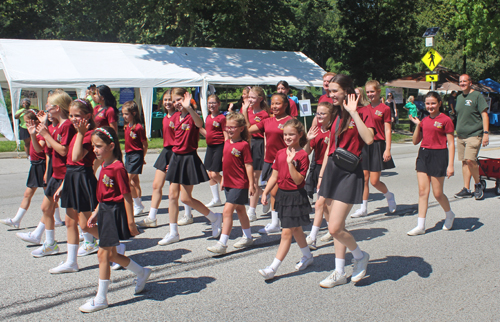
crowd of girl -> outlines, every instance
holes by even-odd
[[[43,216],[35,232],[17,235],[27,242],[39,244],[44,230],[46,238],[41,247],[31,253],[36,257],[57,254],[59,250],[54,234],[55,223],[62,221],[53,215],[59,198],[66,211],[67,243],[67,259],[49,272],[53,274],[78,272],[77,257],[98,251],[99,279],[97,296],[80,307],[81,312],[93,312],[107,307],[107,293],[111,269],[126,268],[137,274],[136,294],[143,290],[151,272],[124,256],[126,246],[121,242],[139,234],[136,226],[157,228],[157,215],[165,181],[169,181],[169,231],[157,244],[166,245],[180,241],[179,226],[193,223],[191,208],[206,216],[212,227],[212,237],[219,240],[208,251],[218,254],[227,253],[229,236],[233,225],[233,213],[237,212],[243,235],[232,247],[241,248],[252,246],[251,222],[257,219],[256,208],[260,199],[264,213],[271,209],[271,222],[259,231],[262,235],[281,231],[281,241],[276,256],[270,265],[258,271],[266,279],[272,279],[288,252],[294,237],[303,255],[296,265],[296,270],[303,270],[313,263],[312,250],[316,249],[316,240],[323,218],[327,220],[328,232],[323,240],[334,239],[335,269],[319,285],[328,288],[347,283],[345,264],[346,249],[351,251],[353,268],[351,280],[356,283],[365,276],[369,258],[346,228],[346,219],[354,204],[362,205],[351,217],[367,216],[368,181],[386,196],[390,212],[397,210],[394,196],[380,180],[381,170],[395,167],[391,155],[391,110],[380,101],[380,83],[368,81],[364,88],[355,89],[349,76],[326,73],[324,87],[328,95],[319,101],[315,120],[307,134],[302,123],[294,118],[293,105],[287,95],[288,83],[279,82],[277,94],[272,94],[269,107],[264,90],[258,86],[245,88],[239,111],[231,105],[232,112],[225,116],[220,112],[220,101],[215,94],[208,98],[209,114],[204,122],[192,107],[190,94],[183,88],[174,88],[163,93],[162,102],[166,112],[163,122],[164,147],[156,162],[151,205],[148,216],[136,223],[133,217],[143,211],[139,176],[142,172],[144,157],[148,147],[144,129],[140,123],[138,106],[133,101],[123,104],[125,143],[125,166],[118,140],[116,102],[107,86],[99,86],[89,95],[99,104],[93,108],[89,101],[82,99],[73,100],[64,92],[59,90],[49,97],[45,112],[27,112],[25,118],[31,138],[31,167],[24,199],[16,217],[1,222],[18,228],[37,187],[44,187],[45,195],[42,205]],[[416,128],[413,137],[414,145],[422,142],[416,165],[419,188],[418,226],[407,233],[411,236],[425,233],[425,219],[430,186],[446,214],[443,230],[452,229],[454,216],[443,190],[444,177],[453,175],[453,124],[442,112],[441,98],[436,92],[429,92],[424,102],[430,115],[422,120],[410,117]],[[193,186],[207,181],[211,184],[212,200],[206,206],[192,196]],[[314,221],[310,234],[306,237],[302,228],[310,223],[311,208],[308,190],[317,192]],[[207,140],[207,150],[203,164],[197,153],[200,132]],[[222,188],[226,198],[222,214],[212,212],[209,208],[223,205],[219,193]],[[179,218],[179,198],[185,206],[184,218]],[[79,226],[83,232],[83,243],[79,250]],[[311,172],[309,156],[313,152]],[[339,156],[347,157],[344,162],[339,161]],[[266,183],[263,190],[259,182]]]

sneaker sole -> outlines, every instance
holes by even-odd
[[[96,247],[96,248],[89,252],[83,253],[81,254],[77,254],[77,257],[82,257],[90,255],[94,253],[98,252],[99,248],[100,247]]]
[[[79,308],[80,311],[84,313],[91,313],[95,312],[108,308],[108,305],[100,305],[102,306],[95,307],[91,309],[87,309],[82,307]]]
[[[146,277],[144,281],[144,285],[142,285],[142,287],[138,289],[136,287],[134,294],[139,294],[143,292],[146,284],[150,277],[152,273],[152,271],[151,269],[147,269]]]
[[[174,239],[167,242],[162,242],[163,239],[159,241],[158,244],[158,245],[163,246],[165,246],[171,244],[176,243],[180,241],[180,239]]]
[[[47,256],[55,255],[59,253],[59,250],[55,251],[53,251],[49,253],[38,255],[36,255],[32,254],[33,257],[38,258],[44,257]]]
[[[79,271],[79,269],[75,269],[72,268],[68,269],[58,271],[52,270],[54,269],[49,270],[49,273],[52,274],[61,274],[70,273],[74,273]]]

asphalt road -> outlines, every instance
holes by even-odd
[[[241,233],[239,222],[235,220],[227,255],[215,257],[205,249],[217,241],[210,239],[210,227],[205,219],[194,211],[195,224],[180,227],[181,242],[161,247],[157,243],[168,231],[168,197],[164,196],[159,214],[159,227],[147,230],[137,238],[127,243],[127,255],[139,263],[153,269],[152,277],[143,294],[134,297],[133,274],[125,270],[112,272],[112,282],[108,296],[110,308],[90,315],[81,314],[77,308],[97,292],[98,264],[96,255],[78,258],[80,273],[51,276],[47,271],[65,259],[66,237],[65,227],[56,228],[56,237],[62,250],[62,254],[41,258],[33,258],[30,253],[35,247],[15,238],[15,232],[33,230],[40,218],[41,190],[37,192],[19,231],[5,226],[0,227],[0,269],[1,273],[0,320],[24,321],[95,320],[202,321],[325,320],[415,321],[419,320],[446,321],[492,321],[500,318],[498,294],[500,283],[498,199],[494,192],[494,182],[489,180],[485,200],[456,199],[452,196],[462,188],[461,165],[455,161],[455,176],[445,182],[445,191],[457,216],[452,231],[441,231],[445,213],[431,196],[425,235],[410,237],[405,233],[415,226],[418,194],[416,175],[414,169],[417,147],[408,143],[393,145],[393,155],[397,168],[383,173],[382,179],[395,194],[398,207],[396,214],[387,215],[387,205],[381,193],[372,191],[369,203],[369,216],[361,219],[348,219],[347,226],[359,242],[360,247],[371,255],[367,277],[355,285],[351,283],[331,289],[321,289],[318,283],[334,269],[333,243],[318,242],[319,249],[314,252],[314,264],[304,271],[296,272],[293,268],[302,255],[295,242],[273,281],[266,283],[257,271],[272,263],[279,243],[279,234],[261,236],[256,232],[270,221],[270,216],[262,215],[260,205],[257,209],[259,218],[251,227],[256,241],[252,248],[236,251],[232,246]],[[29,164],[26,159],[0,159],[1,218],[13,217],[22,198]],[[147,154],[145,171],[141,177],[144,203],[149,210],[156,154]],[[480,156],[500,159],[500,137],[492,135],[490,147],[482,149]],[[195,187],[193,195],[204,203],[211,200],[210,186],[206,183]],[[351,274],[352,266],[346,266],[347,276]],[[347,253],[347,263],[353,258]],[[326,232],[324,226],[319,236]]]

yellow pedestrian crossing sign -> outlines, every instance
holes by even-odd
[[[426,75],[426,82],[437,82],[438,80],[438,74],[430,74]]]
[[[442,57],[438,52],[433,49],[430,49],[425,55],[422,59],[422,61],[432,72],[438,64],[442,61]]]

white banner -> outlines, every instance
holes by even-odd
[[[2,133],[7,139],[11,141],[14,140],[14,135],[8,113],[7,111],[3,93],[0,85],[0,133]]]

